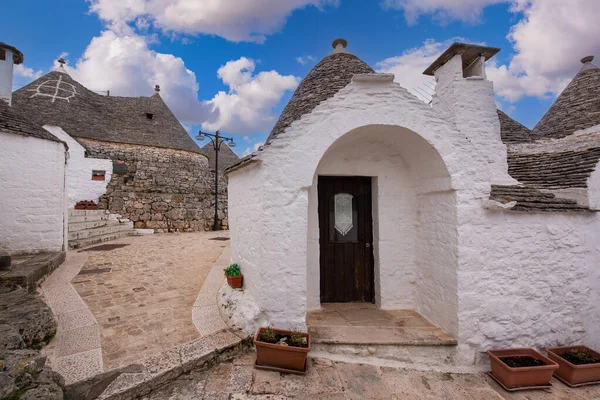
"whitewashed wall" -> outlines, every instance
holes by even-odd
[[[12,95],[13,76],[13,72],[14,56],[12,51],[8,49],[5,49],[6,55],[6,60],[0,60],[0,101],[4,101],[11,105]]]
[[[67,171],[68,179],[67,185],[68,199],[68,207],[73,208],[77,201],[86,200],[90,200],[98,202],[100,196],[104,194],[112,176],[113,166],[112,160],[105,159],[85,158],[85,148],[69,135],[62,128],[55,126],[44,126],[44,128],[60,139],[68,144],[69,150]],[[105,171],[105,181],[96,181],[92,180],[92,170],[98,170]]]
[[[373,242],[375,273],[375,288],[376,302],[380,307],[390,309],[415,308],[414,290],[415,286],[415,245],[416,199],[413,175],[404,160],[399,144],[394,142],[392,133],[385,129],[359,130],[344,136],[332,145],[321,160],[314,178],[309,195],[308,250],[308,309],[320,309],[320,284],[318,198],[317,181],[319,175],[356,176],[373,177]]]
[[[302,327],[307,309],[317,308],[315,273],[318,260],[318,241],[314,234],[314,185],[320,162],[324,159],[323,172],[328,170],[328,151],[337,140],[360,128],[375,135],[387,126],[401,137],[402,158],[420,186],[415,188],[417,215],[414,270],[417,278],[413,291],[415,307],[429,319],[457,337],[460,345],[454,362],[468,366],[485,360],[482,352],[492,347],[527,345],[541,347],[552,344],[587,343],[598,346],[598,302],[600,251],[598,217],[594,214],[531,214],[485,210],[482,205],[489,196],[492,183],[515,183],[507,173],[506,150],[500,139],[500,128],[493,96],[492,82],[482,79],[462,79],[460,59],[454,59],[438,73],[439,84],[431,109],[394,83],[354,82],[296,122],[258,154],[260,162],[230,175],[229,183],[233,260],[241,263],[246,276],[247,298],[262,311],[251,318],[283,327]],[[439,154],[439,158],[424,156],[427,152]],[[350,165],[349,159],[337,162]],[[385,257],[379,248],[379,260]],[[380,216],[387,211],[375,210]],[[414,132],[411,136],[399,132]]]
[[[470,142],[449,124],[442,120],[428,107],[394,82],[354,82],[342,90],[333,98],[322,103],[310,114],[303,117],[270,144],[260,155],[260,165],[231,173],[229,183],[233,260],[240,262],[245,270],[247,292],[262,311],[261,318],[267,318],[270,324],[286,327],[304,327],[306,310],[317,306],[315,267],[319,263],[315,224],[308,224],[309,218],[315,219],[315,207],[309,207],[310,194],[318,166],[326,152],[336,140],[354,130],[365,129],[362,133],[383,136],[390,134],[397,139],[405,163],[412,168],[421,185],[420,192],[429,192],[435,190],[451,190],[451,177],[460,173],[460,163],[469,158]],[[394,261],[399,257],[391,243],[382,245],[378,252],[378,260]],[[415,302],[414,296],[405,296],[408,291],[403,294],[389,295],[390,306],[408,301]],[[445,166],[439,155],[437,159],[428,157],[432,153],[449,156]],[[456,269],[456,260],[448,259],[445,264]],[[389,216],[392,210],[378,210]],[[409,276],[402,281],[415,280]],[[390,199],[397,195],[390,192]],[[391,287],[382,291],[392,292]],[[385,300],[382,296],[381,303],[385,306]]]
[[[65,148],[62,143],[4,132],[0,132],[0,247],[12,254],[51,251],[60,251],[66,249],[66,207],[65,180]]]

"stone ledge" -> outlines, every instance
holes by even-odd
[[[50,253],[42,253],[35,255],[29,259],[17,264],[13,264],[11,269],[0,273],[0,282],[8,286],[20,286],[27,289],[31,293],[35,292],[38,283],[60,266],[66,257],[66,252],[54,252]]]
[[[133,364],[127,367],[105,372],[85,381],[75,383],[66,387],[66,399],[71,400],[90,399],[113,400],[133,399],[147,394],[158,387],[174,380],[181,375],[198,368],[205,368],[231,358],[251,345],[250,337],[242,332],[234,332],[227,330],[223,330],[193,342],[179,346],[155,356],[149,357],[139,363]]]
[[[382,345],[405,346],[456,346],[458,341],[450,336],[442,333],[438,327],[424,328],[413,327],[409,329],[403,328],[387,327],[375,326],[371,327],[359,326],[315,326],[308,329],[313,343],[320,344],[353,345]]]

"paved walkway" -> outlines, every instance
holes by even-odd
[[[228,237],[228,232],[177,233],[130,237],[110,242],[96,250],[96,246],[77,252],[70,252],[65,263],[42,284],[42,294],[59,320],[58,334],[47,350],[53,368],[64,375],[69,383],[81,381],[102,372],[133,364],[216,332],[225,327],[219,318],[216,306],[216,294],[223,281],[222,269],[209,275],[215,262],[228,246],[228,241],[210,239]],[[192,316],[192,310],[199,307],[205,312]],[[222,256],[222,265],[228,261],[228,252]],[[211,281],[203,291],[206,295],[199,296],[200,289]]]
[[[347,399],[366,400],[374,399],[417,400],[568,400],[600,399],[600,386],[594,386],[572,389],[554,380],[552,391],[534,391],[510,393],[505,391],[484,374],[455,374],[426,372],[366,365],[341,363],[323,359],[309,359],[309,371],[306,376],[280,374],[275,372],[257,370],[253,368],[255,357],[254,352],[249,352],[230,361],[220,364],[207,371],[200,370],[181,376],[175,381],[160,388],[142,399],[149,400],[184,400],[188,399],[221,400],[273,400],[296,399],[314,400],[318,399],[337,400]]]

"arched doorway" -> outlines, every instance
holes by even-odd
[[[368,125],[353,130],[340,137],[327,150],[319,162],[309,193],[307,301],[309,310],[319,309],[322,302],[375,302],[380,309],[393,310],[415,310],[450,334],[458,333],[456,201],[449,174],[443,159],[434,147],[414,131],[399,126],[383,125]]]

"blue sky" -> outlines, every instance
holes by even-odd
[[[154,83],[162,86],[161,94],[193,136],[200,127],[207,130],[219,129],[234,136],[239,145],[236,150],[240,155],[265,139],[296,85],[318,61],[331,51],[330,42],[337,37],[347,38],[349,50],[377,70],[395,72],[397,81],[410,90],[423,85],[422,70],[456,38],[502,48],[488,69],[490,78],[495,81],[498,105],[523,124],[533,127],[578,69],[581,56],[600,53],[599,32],[593,16],[600,13],[599,2],[592,0],[572,0],[567,9],[561,0],[390,0],[375,1],[343,0],[223,0],[218,2],[190,0],[32,0],[3,3],[3,21],[0,40],[15,46],[25,53],[25,62],[15,75],[15,89],[52,69],[56,58],[66,54],[72,76],[93,90],[110,90],[113,95],[151,95]]]

